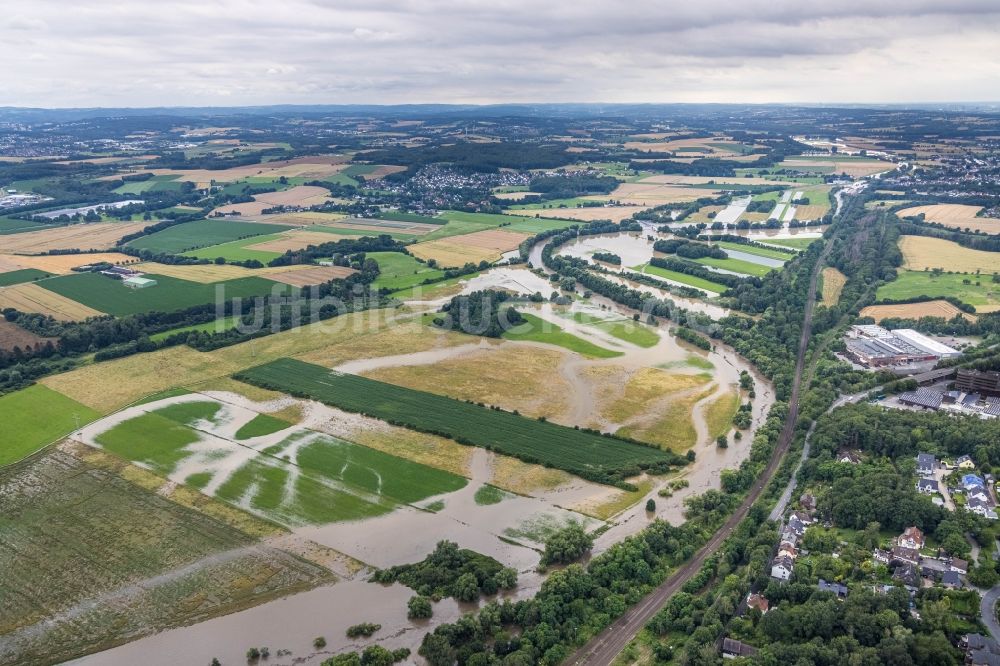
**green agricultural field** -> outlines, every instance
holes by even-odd
[[[593,204],[594,200],[583,198],[585,197],[571,197],[573,198],[555,199],[533,203],[523,204],[514,204],[508,207],[511,210],[551,210],[556,212],[560,209],[576,208],[582,207],[586,204]]]
[[[575,225],[584,224],[580,222],[572,220],[560,220],[548,218],[537,218],[517,216],[519,219],[508,226],[504,229],[517,232],[534,234],[553,229],[563,229]]]
[[[398,211],[383,211],[378,215],[378,219],[393,221],[413,222],[417,223],[441,225],[447,222],[440,218],[427,216],[418,214]]]
[[[235,440],[242,440],[269,435],[291,427],[291,423],[266,414],[261,413],[239,428],[235,434]]]
[[[179,254],[193,249],[222,244],[253,236],[260,236],[286,231],[288,226],[227,220],[199,220],[192,222],[176,225],[155,233],[138,238],[128,243],[129,247],[171,254]]]
[[[747,275],[762,277],[771,271],[776,269],[771,267],[751,262],[733,258],[721,259],[717,259],[709,257],[705,257],[694,261],[706,266],[713,267]]]
[[[774,239],[765,238],[760,240],[760,242],[787,247],[798,250],[803,250],[813,243],[821,238],[796,238]]]
[[[4,273],[0,273],[0,287],[13,285],[38,280],[42,278],[52,277],[52,274],[36,269],[23,269]]]
[[[526,322],[506,331],[503,335],[504,339],[515,341],[531,341],[556,345],[578,353],[591,358],[611,358],[621,356],[623,352],[606,349],[565,331],[558,326],[529,313],[521,313]]]
[[[42,224],[37,222],[0,216],[0,235],[4,235],[9,234],[48,229],[62,225],[54,224]]]
[[[279,234],[269,234],[229,242],[197,249],[181,253],[184,256],[213,260],[221,257],[231,262],[255,260],[265,264],[278,257],[281,253],[251,249],[247,246],[254,245],[284,238]],[[339,239],[331,238],[335,241]]]
[[[153,342],[159,342],[173,335],[182,333],[201,332],[213,333],[222,332],[234,327],[237,322],[236,317],[226,317],[221,319],[209,322],[176,328],[152,335],[150,338]]]
[[[367,229],[364,230],[349,226],[330,226],[326,225],[322,226],[315,225],[309,227],[309,231],[327,232],[333,235],[356,237],[373,237],[381,235],[387,235],[402,242],[408,242],[416,240],[420,237],[412,234],[396,232],[388,228],[384,231],[374,231]],[[259,239],[255,239],[254,242],[266,242],[263,240]],[[339,238],[331,238],[331,241],[341,240]],[[266,237],[267,241],[275,237],[275,236]]]
[[[411,256],[398,252],[371,252],[365,256],[374,259],[379,264],[380,274],[373,286],[377,288],[384,288],[395,291],[409,288],[422,283],[428,279],[438,279],[444,276],[444,271],[428,267],[425,263],[421,263]]]
[[[130,461],[142,463],[159,474],[169,475],[179,463],[189,455],[186,447],[200,440],[198,433],[190,427],[193,422],[213,417],[220,407],[219,403],[207,402],[190,402],[170,406],[146,413],[118,424],[96,437],[96,441],[106,450]]]
[[[432,432],[467,444],[480,446],[525,460],[558,468],[596,481],[613,482],[633,475],[640,466],[661,469],[673,464],[683,464],[683,459],[669,452],[637,443],[573,429],[547,422],[529,419],[512,413],[487,408],[443,396],[405,388],[353,375],[333,373],[320,366],[285,358],[238,373],[235,377],[244,382],[316,400],[349,411],[362,413],[421,431]]]
[[[210,284],[204,284],[153,274],[145,276],[157,281],[157,285],[140,289],[134,289],[124,286],[122,282],[94,273],[79,273],[45,280],[38,284],[49,290],[105,313],[121,316],[153,311],[172,312],[194,306],[215,303],[219,293],[226,300],[238,297],[247,298],[271,294],[275,288],[287,293],[293,288],[256,276]]]
[[[641,323],[625,319],[607,320],[581,312],[574,312],[572,317],[576,322],[594,327],[606,332],[614,337],[641,347],[647,348],[655,346],[659,342],[660,337],[655,328]]]
[[[0,659],[6,664],[58,664],[153,633],[227,614],[336,580],[327,569],[274,548],[250,548],[256,539],[217,518],[179,504],[138,483],[119,477],[120,460],[92,451],[83,458],[56,448],[0,470],[0,513],[3,517],[0,544],[0,633],[4,637]],[[208,499],[203,505],[222,517],[237,513]],[[262,533],[273,533],[278,530],[245,517],[246,524]],[[157,478],[133,469],[142,481],[156,483]]]
[[[202,491],[215,479],[213,496],[248,509],[270,520],[288,527],[370,517],[387,513],[399,504],[407,504],[461,489],[468,482],[460,476],[300,427],[269,415],[259,414],[242,426],[232,439],[220,434],[215,418],[222,405],[211,401],[192,401],[166,406],[121,422],[95,438],[97,443],[110,453],[145,466],[159,474],[187,483],[189,476],[176,476],[191,467],[181,465],[197,454],[200,470],[190,484]],[[295,430],[247,461],[241,440],[273,434],[294,427]]]
[[[458,211],[443,211],[439,217],[448,221],[443,227],[422,237],[421,240],[431,240],[470,233],[503,226],[507,230],[528,233],[536,233],[542,230],[554,228],[562,228],[581,223],[573,221],[559,220],[543,218],[532,218],[498,214],[476,213],[470,213]]]
[[[656,276],[699,289],[717,293],[721,293],[729,289],[724,285],[698,277],[646,264],[643,264],[632,268],[641,273],[645,273]]]
[[[724,249],[732,250],[754,255],[783,261],[787,261],[795,256],[792,254],[773,249],[722,241],[715,243]]]
[[[129,181],[113,190],[114,193],[123,194],[135,195],[153,191],[180,191],[184,185],[184,181],[178,180],[176,175],[164,174],[166,175],[155,175],[147,180],[137,181]]]
[[[0,465],[7,465],[33,453],[44,446],[69,434],[78,426],[82,426],[100,417],[97,412],[39,383],[25,389],[0,396],[0,421],[3,425],[0,441]]]
[[[936,297],[952,296],[972,306],[1000,306],[1000,284],[992,282],[992,275],[969,275],[944,273],[935,276],[932,272],[900,270],[896,279],[878,288],[876,298],[881,299],[904,300],[921,296]],[[969,280],[970,284],[964,284],[963,280]]]

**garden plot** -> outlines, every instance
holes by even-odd
[[[243,429],[263,412],[272,412],[298,403],[289,398],[257,404],[230,393],[181,395],[126,409],[83,429],[80,438],[89,445],[102,448],[147,469],[280,524],[291,527],[371,517],[391,512],[396,507],[462,488],[467,482],[457,475],[361,446],[317,430],[331,420],[333,410],[319,405],[308,405],[301,423],[250,438]]]

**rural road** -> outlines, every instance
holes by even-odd
[[[714,553],[735,530],[778,470],[793,440],[798,413],[801,385],[811,332],[811,323],[819,277],[826,257],[832,246],[827,243],[812,272],[808,294],[803,315],[803,323],[789,403],[789,411],[777,443],[767,466],[741,504],[726,522],[695,555],[682,565],[655,590],[567,659],[565,663],[583,666],[605,666],[612,663],[615,658],[652,617],[688,580],[696,574],[705,560]]]
[[[996,640],[1000,641],[1000,624],[996,617],[995,609],[998,599],[1000,599],[1000,584],[992,588],[983,594],[981,599],[980,610],[981,617],[991,636]]]

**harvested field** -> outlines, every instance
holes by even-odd
[[[790,158],[776,165],[780,168],[792,169],[804,171],[813,171],[826,174],[846,174],[851,177],[863,177],[893,169],[894,165],[890,162],[851,160],[820,160],[807,158]]]
[[[321,284],[332,280],[345,278],[357,272],[352,268],[337,266],[318,266],[285,272],[270,276],[271,280],[298,287],[303,287]]]
[[[246,250],[269,252],[283,254],[288,251],[293,251],[305,248],[310,245],[319,245],[325,243],[334,242],[341,239],[336,235],[327,232],[317,231],[296,230],[283,233],[277,238],[259,243],[250,244],[245,246]]]
[[[51,341],[55,344],[56,339],[41,337],[20,327],[13,322],[9,322],[0,317],[0,350],[12,350],[15,346],[24,350],[33,348],[39,345],[44,345],[46,341]]]
[[[151,173],[161,175],[175,176],[179,180],[194,182],[199,187],[206,187],[213,182],[235,182],[250,178],[262,181],[271,179],[276,180],[283,176],[291,178],[323,179],[334,175],[347,168],[348,157],[337,155],[312,156],[243,166],[220,170],[200,169],[179,170],[165,169],[150,169],[136,173]],[[120,176],[112,176],[105,179],[116,179]]]
[[[981,218],[975,216],[984,208],[977,206],[958,204],[936,204],[907,208],[896,212],[897,217],[901,218],[923,214],[927,222],[939,223],[947,227],[959,229],[968,229],[993,234],[1000,234],[1000,219],[992,218]]]
[[[721,184],[770,185],[787,185],[788,183],[777,178],[757,177],[732,177],[722,176],[716,177],[680,175],[676,174],[664,174],[646,177],[636,182],[640,184],[647,184],[651,183],[662,184],[691,185],[702,185],[712,183]]]
[[[491,262],[498,260],[504,252],[515,250],[523,240],[529,238],[531,234],[489,229],[463,235],[419,243],[408,248],[413,255],[425,260],[434,259],[443,267],[460,267],[470,262],[476,264],[484,260]]]
[[[23,312],[29,312],[49,315],[56,319],[63,321],[80,321],[89,317],[102,315],[102,312],[50,291],[34,283],[26,283],[8,287],[0,288],[0,309],[13,308]]]
[[[631,206],[589,207],[575,207],[544,209],[510,209],[505,212],[508,214],[529,217],[533,217],[540,212],[552,218],[560,218],[587,222],[595,220],[609,220],[616,222],[630,218],[636,213],[646,209],[643,205]]]
[[[282,359],[238,374],[239,379],[319,400],[348,411],[365,412],[379,418],[402,422],[414,429],[435,431],[447,436],[465,438],[469,443],[534,462],[541,462],[596,481],[607,482],[620,480],[625,471],[648,465],[663,466],[679,462],[679,458],[646,446],[588,433],[502,411],[497,411],[434,394],[417,391],[353,375],[332,373],[324,368],[289,359]]]
[[[796,206],[795,210],[794,219],[808,221],[822,218],[829,210],[829,206],[811,204],[809,205],[802,205]]]
[[[668,203],[687,203],[702,197],[712,196],[718,190],[677,187],[669,184],[658,183],[645,179],[641,181],[630,183],[622,183],[608,197],[617,201],[638,206],[656,206]]]
[[[921,271],[925,269],[941,268],[945,271],[964,272],[981,271],[988,274],[1000,272],[1000,253],[983,251],[966,248],[948,240],[921,236],[902,236],[899,243],[904,259],[904,267],[911,270]]]
[[[848,278],[837,269],[832,267],[825,267],[822,272],[822,304],[828,307],[835,305],[839,302],[841,292]]]
[[[362,231],[380,233],[400,233],[416,235],[423,235],[441,229],[441,224],[425,223],[414,221],[382,219],[346,218],[337,222],[336,227],[341,228],[357,229]]]
[[[496,192],[492,195],[498,199],[511,201],[515,202],[527,196],[540,196],[540,194],[536,192],[524,191],[514,191],[512,192]]]
[[[976,316],[963,312],[949,301],[941,300],[902,304],[880,305],[867,306],[860,311],[860,317],[873,317],[877,323],[887,318],[918,319],[922,317],[940,317],[950,321],[957,315],[961,315],[970,321],[976,321]]]
[[[257,541],[243,532],[203,512],[176,503],[123,477],[149,474],[131,467],[119,469],[85,461],[68,451],[54,450],[0,471],[0,508],[5,518],[5,529],[0,539],[0,635],[0,664],[58,663],[172,627],[191,624],[334,581],[329,570]]]
[[[573,389],[562,376],[559,369],[565,358],[564,352],[551,349],[504,344],[427,365],[389,367],[363,373],[370,378],[421,391],[441,393],[453,398],[499,406],[510,411],[516,410],[527,416],[554,418],[570,409],[569,398]],[[492,380],[499,373],[505,374],[521,390],[515,391]]]
[[[343,213],[330,212],[304,211],[296,212],[281,213],[273,215],[267,215],[254,219],[246,219],[242,221],[249,222],[268,223],[281,225],[296,226],[310,226],[337,223],[347,216]]]
[[[328,189],[317,186],[295,186],[290,189],[253,195],[254,201],[228,205],[217,208],[212,212],[227,214],[238,212],[243,216],[258,215],[262,214],[263,210],[280,206],[308,207],[324,203],[331,197]]]
[[[83,250],[99,250],[111,248],[123,237],[141,230],[154,223],[146,220],[145,222],[98,223],[75,224],[39,231],[26,232],[17,234],[0,235],[0,253],[15,254],[37,254],[54,250],[78,249]]]
[[[294,266],[266,267],[256,269],[251,269],[229,264],[193,264],[189,265],[175,264],[163,264],[152,262],[147,262],[134,266],[136,270],[198,283],[207,284],[255,276],[270,276],[295,270],[301,267]]]
[[[387,349],[402,354],[467,343],[469,338],[463,334],[439,332],[415,322],[399,321],[397,310],[376,310],[350,314],[206,353],[184,346],[179,346],[82,367],[72,371],[43,378],[42,383],[102,413],[107,413],[147,396],[180,386],[201,388],[202,383],[212,381],[209,387],[229,390],[227,383],[219,384],[219,379],[252,365],[286,356],[297,355],[305,360],[331,366],[351,360],[385,355]],[[256,391],[250,397],[258,395],[259,390],[242,384],[246,390]]]
[[[69,274],[73,268],[85,265],[105,262],[117,265],[135,264],[139,262],[138,258],[115,252],[105,253],[77,254],[34,256],[19,255],[15,256],[6,256],[0,255],[0,263],[15,263],[22,268],[31,268],[55,274]]]

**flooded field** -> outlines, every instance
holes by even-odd
[[[563,307],[548,302],[517,305],[544,325],[534,340],[481,340],[400,354],[390,349],[358,359],[329,363],[330,369],[545,417],[557,423],[623,433],[681,451],[693,448],[696,460],[672,476],[633,478],[639,490],[630,492],[585,481],[556,470],[546,470],[485,451],[448,443],[446,456],[428,455],[420,442],[381,450],[459,475],[461,487],[418,491],[393,489],[390,472],[362,456],[320,479],[328,488],[343,492],[376,508],[336,518],[304,520],[281,502],[277,511],[260,498],[269,477],[255,477],[229,502],[287,526],[289,537],[323,547],[375,568],[420,561],[443,538],[517,568],[520,581],[509,597],[532,596],[544,578],[535,571],[546,534],[572,520],[604,530],[595,543],[595,554],[645,527],[654,517],[682,523],[684,498],[719,487],[721,470],[738,466],[748,453],[753,429],[721,450],[714,437],[732,430],[726,411],[747,398],[738,388],[741,370],[754,377],[753,428],[759,427],[774,398],[772,386],[724,344],[707,353],[671,336],[668,321],[654,327],[632,323],[632,312],[598,295]],[[476,606],[445,599],[434,604],[434,618],[417,622],[406,619],[406,601],[414,592],[398,584],[383,586],[368,582],[361,575],[187,627],[172,629],[78,661],[85,664],[206,663],[216,656],[224,663],[242,663],[247,647],[269,645],[272,664],[318,664],[333,653],[377,642],[389,648],[418,647],[424,633],[438,624],[452,621]],[[257,403],[235,393],[206,391],[130,408],[85,428],[79,437],[90,446],[101,446],[101,435],[137,417],[167,407],[210,401],[219,405],[218,413],[189,425],[198,438],[166,474],[177,483],[189,482],[193,473],[213,472],[201,491],[218,495],[230,477],[262,454],[274,458],[268,466],[299,467],[289,478],[317,475],[300,460],[301,451],[323,436],[363,448],[374,441],[392,442],[392,425],[292,397]],[[453,293],[502,288],[525,295],[552,293],[552,283],[526,268],[499,267],[458,282]],[[561,249],[568,255],[586,257],[600,249],[621,255],[625,265],[645,263],[652,255],[652,244],[642,233],[583,238]],[[294,407],[301,416],[282,430],[240,441],[236,434],[257,416]],[[612,275],[606,277],[717,318],[728,312],[710,301],[685,299]],[[343,636],[347,626],[366,620],[383,626],[369,641],[355,642]],[[613,358],[590,358],[565,347],[567,337],[616,352]],[[438,308],[447,298],[430,296],[406,301],[414,314]],[[479,502],[479,491],[486,487],[504,488],[495,502]],[[298,482],[284,478],[282,498],[295,497]],[[680,478],[688,484],[663,498],[659,491]],[[315,637],[324,636],[328,645],[320,652],[311,647]],[[644,510],[648,497],[657,502],[655,514]],[[540,247],[530,253],[540,267]],[[547,338],[546,327],[564,337]],[[156,463],[136,456],[139,466]],[[293,651],[277,658],[277,649]]]

